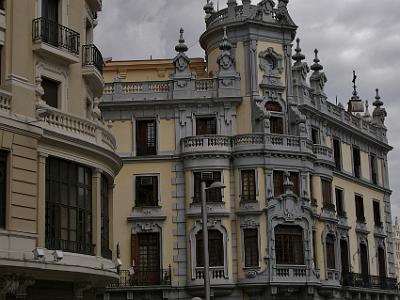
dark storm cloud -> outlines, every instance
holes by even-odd
[[[301,46],[309,64],[312,64],[314,47],[319,49],[319,55],[328,79],[326,90],[331,102],[337,97],[345,105],[352,93],[352,69],[357,70],[359,95],[372,104],[375,95],[374,88],[379,88],[388,113],[387,123],[390,142],[396,149],[389,154],[391,186],[394,191],[392,201],[395,214],[400,215],[400,122],[395,120],[400,117],[400,103],[396,100],[400,92],[398,74],[400,70],[400,20],[398,16],[400,9],[400,1],[394,0],[367,1],[363,0],[291,0],[289,4],[290,13],[299,27],[298,36],[302,39]],[[204,13],[202,9],[206,1],[196,0],[108,0],[104,2],[103,12],[99,16],[99,24],[96,30],[96,41],[104,56],[111,56],[115,59],[140,59],[147,58],[151,55],[155,58],[173,57],[175,53],[174,48],[177,42],[179,28],[184,26],[186,42],[190,46],[189,53],[190,57],[203,57],[204,53],[197,42],[204,29]],[[219,0],[221,9],[227,0]]]

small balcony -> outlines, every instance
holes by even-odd
[[[358,273],[348,273],[342,275],[342,285],[345,286],[363,288],[379,289],[392,290],[398,290],[398,284],[396,278],[390,278],[378,276],[366,275]]]
[[[73,64],[79,62],[80,40],[80,34],[73,30],[45,18],[38,18],[33,20],[32,28],[33,50],[41,55],[45,57],[50,57],[63,60],[65,64]]]
[[[108,286],[109,289],[130,288],[135,288],[153,286],[171,286],[171,265],[166,269],[161,269],[157,270],[151,269],[143,269],[131,271],[129,270],[122,270],[119,272],[120,276],[119,282]]]
[[[182,140],[182,153],[186,154],[203,153],[207,152],[212,153],[231,153],[231,138],[227,136],[207,135],[202,136],[197,136],[187,137]]]
[[[221,267],[210,267],[210,280],[215,281],[228,279],[225,273],[225,269],[222,265]],[[202,267],[196,267],[195,270],[195,279],[203,281],[204,279],[204,268]]]
[[[271,280],[273,283],[286,284],[300,284],[312,282],[319,282],[319,271],[315,270],[303,265],[278,265],[272,268],[272,273]]]
[[[313,145],[313,152],[315,155],[317,160],[328,164],[334,166],[333,150],[328,147],[321,145]]]
[[[82,74],[83,76],[91,87],[93,91],[99,91],[100,93],[94,96],[100,97],[102,93],[104,86],[103,71],[104,63],[102,55],[98,48],[95,45],[92,44],[88,45],[82,45]]]

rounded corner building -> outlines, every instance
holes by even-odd
[[[398,293],[395,272],[387,154],[392,149],[388,144],[385,124],[386,112],[377,90],[372,113],[358,96],[356,85],[346,108],[330,101],[324,91],[327,80],[316,49],[311,67],[306,63],[300,47],[300,40],[295,40],[297,28],[287,9],[288,0],[262,0],[256,6],[245,0],[239,6],[236,0],[227,0],[227,8],[215,12],[212,1],[205,4],[206,29],[199,39],[207,59],[188,58],[183,29],[181,30],[175,59],[116,61],[107,62],[104,72],[106,84],[100,105],[105,119],[111,120],[118,146],[117,151],[125,164],[116,179],[113,214],[114,242],[118,242],[123,263],[120,282],[107,287],[105,299],[190,299],[204,296],[204,265],[201,208],[202,193],[206,197],[211,294],[211,299],[240,300],[357,299],[398,300]],[[223,182],[224,189],[207,189],[215,182]]]

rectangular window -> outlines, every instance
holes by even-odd
[[[201,201],[201,173],[203,172],[195,172],[193,173],[194,177],[194,195],[193,202],[196,203],[200,203]],[[222,202],[222,193],[221,189],[212,189],[210,190],[206,190],[206,201],[209,202]],[[207,187],[208,187],[214,182],[221,182],[221,172],[219,171],[212,171],[214,172],[209,172],[211,176],[205,180],[206,186]]]
[[[244,229],[243,231],[244,235],[244,239],[245,259],[245,267],[257,267],[259,266],[258,235],[258,230],[256,229]]]
[[[256,185],[255,170],[242,170],[241,173],[241,181],[242,185],[241,200],[244,201],[250,202],[252,201],[256,201]]]
[[[333,235],[329,234],[326,238],[326,248],[327,268],[330,269],[336,269],[335,254],[335,239]]]
[[[274,169],[273,173],[274,193],[274,197],[278,197],[283,194],[284,194],[284,184],[285,178],[284,171],[275,171]],[[289,179],[293,184],[293,193],[299,196],[300,196],[300,188],[299,173],[297,172],[290,172],[290,176]]]
[[[322,188],[323,206],[326,209],[335,210],[335,207],[332,200],[332,185],[331,181],[325,179],[321,179]]]
[[[1,228],[5,229],[6,225],[6,216],[7,196],[7,158],[8,154],[6,151],[0,150],[0,228]]]
[[[373,208],[374,220],[375,226],[382,226],[380,211],[380,203],[377,201],[373,201]]]
[[[365,223],[364,207],[363,202],[363,197],[359,195],[355,195],[355,200],[356,214],[357,222]]]
[[[157,155],[157,149],[156,144],[157,140],[156,131],[156,120],[138,120],[136,123],[136,155],[138,156]]]
[[[53,157],[49,157],[46,162],[46,227],[46,248],[51,249],[59,249],[65,251],[92,255],[94,248],[92,241],[92,173],[90,168],[71,162]]]
[[[336,170],[341,170],[341,141],[335,138],[333,140],[333,148],[334,156],[335,166]]]
[[[343,217],[347,216],[346,215],[344,209],[344,201],[343,190],[341,189],[335,188],[336,207],[336,209],[338,216]]]
[[[109,185],[108,180],[106,176],[102,174],[101,179],[101,249],[102,257],[109,258],[107,259],[112,259],[112,253],[109,247],[109,225],[110,221],[109,206]]]
[[[136,176],[136,196],[135,201],[136,207],[145,207],[158,206],[158,176]]]
[[[275,240],[276,262],[277,264],[294,265],[304,265],[304,259],[303,236],[303,231],[301,227],[297,226],[286,226],[280,225],[275,228]]]
[[[362,177],[361,176],[361,162],[360,153],[360,149],[357,148],[353,146],[353,162],[354,176],[358,178]]]
[[[371,175],[371,179],[373,184],[377,184],[378,183],[377,178],[377,160],[375,155],[374,154],[370,154],[370,161]]]
[[[270,132],[273,134],[282,134],[284,133],[283,118],[281,117],[271,117],[270,120]]]
[[[311,131],[312,139],[313,144],[320,144],[320,138],[319,129],[315,127],[312,127]]]
[[[57,108],[59,107],[58,102],[58,91],[60,83],[56,81],[46,78],[42,77],[42,82],[41,84],[44,91],[44,96],[43,94],[42,98],[46,103],[48,105],[52,107]]]
[[[217,133],[217,121],[215,117],[199,117],[197,118],[196,119],[196,135],[216,135]]]
[[[208,241],[209,259],[209,263],[210,267],[224,266],[224,244],[223,237],[222,233],[217,230],[208,230]],[[196,267],[204,267],[203,233],[201,229],[196,235]]]

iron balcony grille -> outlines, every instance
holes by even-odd
[[[168,269],[159,269],[155,270],[155,269],[138,268],[133,271],[127,270],[122,270],[119,272],[120,278],[119,282],[115,284],[110,285],[109,288],[131,287],[154,286],[171,286],[171,265]]]
[[[342,285],[347,286],[367,288],[377,289],[398,290],[397,278],[390,278],[378,276],[366,275],[358,273],[348,273],[342,275]]]
[[[103,75],[103,71],[104,63],[102,55],[98,48],[95,45],[91,44],[89,45],[84,45],[82,46],[83,58],[83,63],[82,61],[83,66],[94,66]]]
[[[73,54],[79,55],[80,43],[80,34],[66,27],[45,18],[41,17],[33,20],[33,28],[32,37],[34,42],[42,42],[55,47],[63,49]]]
[[[84,254],[89,255],[94,255],[94,245],[92,244],[87,244],[74,241],[65,240],[59,239],[46,239],[46,247],[47,249],[58,250],[62,250],[68,252]]]

